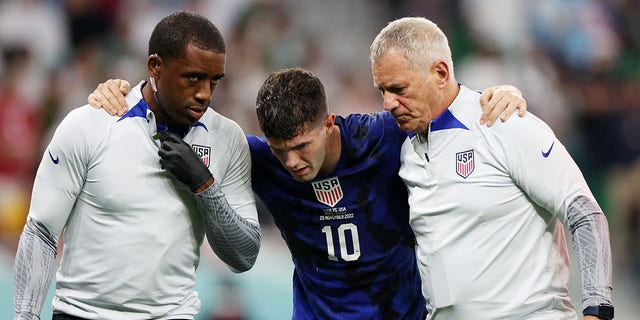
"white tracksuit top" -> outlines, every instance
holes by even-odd
[[[160,164],[158,153],[161,141],[153,139],[156,129],[155,117],[143,100],[139,84],[127,96],[130,110],[122,118],[112,117],[104,111],[85,106],[72,110],[58,128],[44,154],[34,186],[34,196],[29,215],[44,223],[54,235],[58,235],[66,224],[62,257],[56,276],[56,295],[53,302],[54,311],[80,315],[86,318],[118,319],[180,318],[189,319],[199,312],[200,302],[193,288],[204,232],[193,194],[186,186],[177,184]],[[258,221],[250,180],[250,156],[247,142],[242,130],[236,123],[208,108],[196,126],[192,127],[183,139],[195,148],[219,183],[231,207],[243,217]]]
[[[423,293],[427,299],[431,319],[578,319],[568,295],[569,261],[563,225],[569,202],[578,195],[593,197],[578,167],[547,125],[530,113],[522,118],[514,116],[504,123],[498,122],[491,128],[478,124],[482,110],[479,104],[479,93],[461,86],[459,94],[448,110],[432,122],[427,136],[418,135],[406,140],[402,148],[400,175],[409,189],[410,221],[417,239],[417,252],[423,283]]]

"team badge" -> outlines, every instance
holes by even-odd
[[[341,186],[337,177],[326,179],[321,181],[313,182],[312,184],[316,197],[318,201],[331,207],[335,206],[343,197],[343,192]]]
[[[456,153],[456,173],[460,176],[466,179],[474,170],[475,166],[474,155],[474,149]]]
[[[211,148],[212,147],[194,144],[193,143],[192,148],[196,154],[200,157],[206,166],[209,167],[210,162]]]

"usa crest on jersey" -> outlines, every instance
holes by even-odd
[[[335,206],[343,197],[343,192],[339,181],[337,177],[331,178],[314,182],[312,184],[316,197],[318,201],[331,207]]]
[[[211,151],[211,148],[212,147],[194,144],[193,143],[192,148],[196,154],[200,157],[206,166],[209,167]]]
[[[474,154],[474,149],[456,153],[456,173],[460,176],[465,179],[474,171],[475,167]]]

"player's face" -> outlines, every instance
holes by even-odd
[[[282,139],[266,138],[272,152],[294,179],[298,181],[309,181],[315,178],[322,169],[324,164],[327,153],[328,130],[325,125],[317,125],[302,132],[294,138],[286,140]]]
[[[393,50],[392,50],[372,63],[372,71],[374,84],[383,97],[383,107],[393,115],[399,127],[404,130],[419,133],[426,131],[430,122],[433,118],[432,110],[436,109],[438,102],[443,100],[433,77],[433,73],[429,70],[422,72],[416,72],[405,57]]]
[[[192,45],[188,45],[183,56],[169,61],[163,60],[157,71],[157,97],[159,105],[154,111],[161,124],[163,120],[168,125],[194,126],[203,115],[211,101],[214,90],[219,80],[223,78],[225,73],[225,54],[200,49]]]

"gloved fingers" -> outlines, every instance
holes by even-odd
[[[170,141],[178,143],[179,142],[183,140],[176,134],[172,132],[168,131],[162,131],[158,133],[160,138],[160,140],[161,142]]]
[[[178,151],[171,148],[170,147],[170,146],[165,147],[167,148],[163,148],[159,149],[158,154],[162,159],[178,158],[180,154]]]
[[[160,148],[162,150],[171,151],[169,150],[173,150],[177,149],[174,147],[176,146],[175,142],[170,141],[166,140],[161,143]]]
[[[164,140],[161,139],[162,142],[160,148],[166,150],[180,150],[182,146],[187,148],[188,149],[192,149],[189,145],[176,135],[172,133],[167,133],[169,134],[163,134]]]
[[[162,156],[159,161],[161,165],[162,168],[169,171],[173,171],[180,167],[180,165],[178,163],[175,158],[170,157],[166,157],[162,158]]]
[[[164,159],[165,158],[161,158],[159,162],[160,162],[161,168],[167,170],[168,168],[169,161]]]

